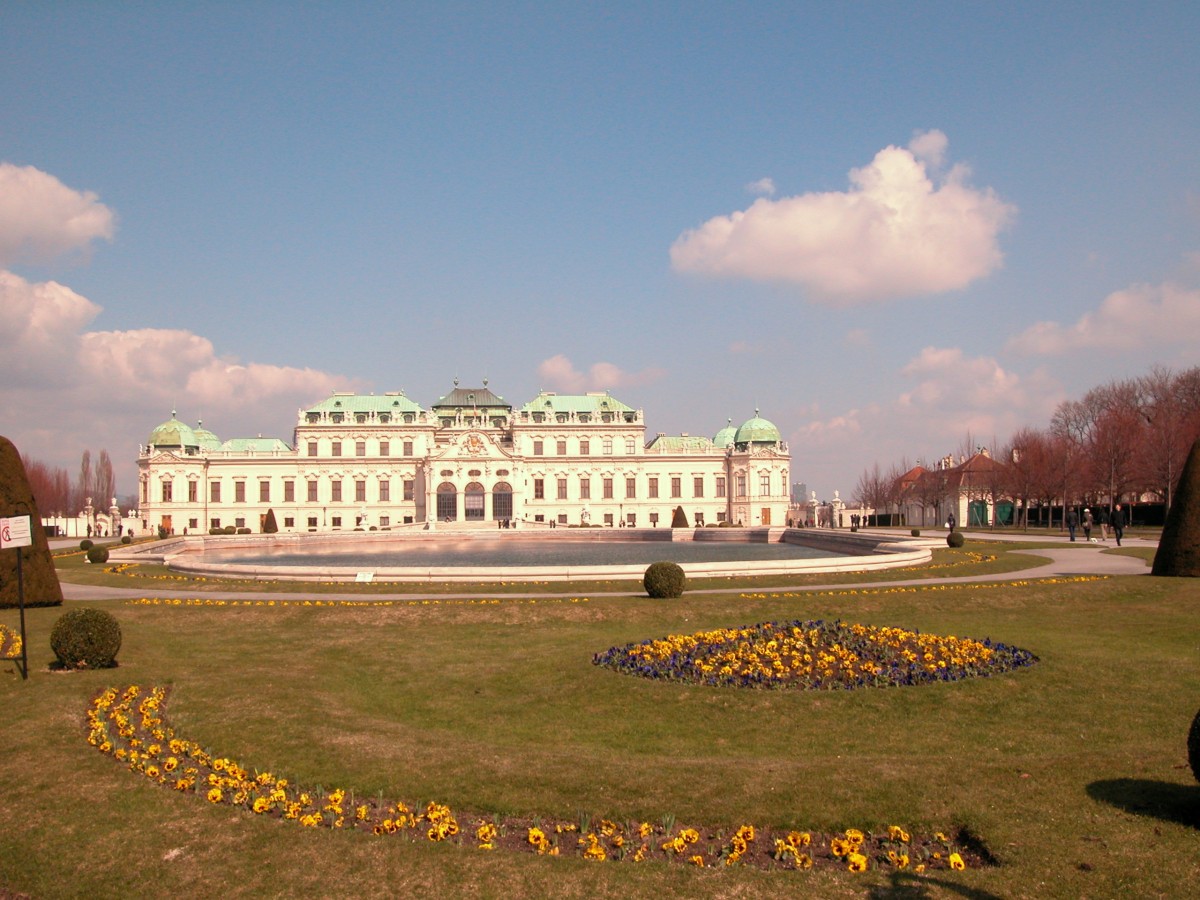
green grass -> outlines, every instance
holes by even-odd
[[[445,600],[348,607],[172,607],[103,603],[121,621],[125,639],[115,671],[49,673],[49,631],[61,609],[27,610],[32,671],[27,683],[1,665],[0,888],[41,897],[386,895],[429,891],[451,896],[943,896],[1188,896],[1200,876],[1200,790],[1186,765],[1185,734],[1200,702],[1200,581],[1143,577],[892,592],[883,588],[774,598],[716,594],[660,602],[634,596],[529,602],[515,595],[487,605]],[[169,685],[168,716],[178,732],[220,753],[299,782],[414,802],[436,799],[458,810],[574,821],[580,815],[735,827],[743,823],[821,830],[903,824],[914,829],[971,828],[1001,862],[997,867],[929,877],[721,870],[544,859],[301,828],[156,787],[85,743],[84,714],[91,696],[107,685]],[[854,692],[741,691],[649,682],[594,667],[592,653],[647,637],[777,619],[832,618],[1013,642],[1042,658],[1034,668],[967,683]],[[0,621],[16,625],[16,610],[1,610]]]

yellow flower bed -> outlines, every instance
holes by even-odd
[[[87,711],[88,743],[138,775],[175,792],[203,797],[207,803],[241,807],[248,815],[271,816],[294,822],[300,827],[348,829],[379,837],[399,835],[415,840],[452,843],[485,851],[504,849],[551,856],[574,855],[592,861],[640,862],[653,859],[697,866],[750,866],[804,871],[815,866],[840,867],[856,873],[870,868],[957,869],[983,864],[981,858],[942,835],[912,838],[906,829],[894,825],[878,834],[852,829],[833,835],[814,835],[808,832],[774,832],[746,824],[731,832],[720,828],[676,827],[672,816],[664,816],[659,824],[609,821],[546,822],[456,813],[447,805],[432,801],[421,804],[358,799],[343,787],[327,791],[306,789],[272,773],[253,770],[177,735],[164,716],[165,688],[132,686],[108,689],[95,698]]]
[[[11,629],[4,624],[0,624],[0,659],[20,659],[22,654],[22,641],[20,633]]]

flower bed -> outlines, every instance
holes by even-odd
[[[820,690],[911,685],[993,674],[1033,664],[1038,659],[1027,651],[988,640],[929,635],[897,628],[835,622],[797,621],[781,623],[770,622],[747,627],[677,635],[612,648],[593,657],[594,664],[645,677],[721,686],[754,687],[786,687]]]
[[[4,624],[0,624],[0,659],[20,659],[22,655],[22,641],[20,632],[12,630]]]
[[[955,840],[940,832],[922,837],[894,824],[877,834],[852,828],[832,835],[759,829],[748,824],[735,828],[678,827],[670,815],[656,823],[597,821],[585,816],[573,822],[456,813],[447,805],[431,801],[419,805],[362,798],[342,788],[327,791],[306,789],[268,772],[252,772],[233,759],[217,755],[175,734],[164,715],[165,689],[157,687],[144,691],[134,684],[121,690],[110,688],[94,699],[87,713],[88,743],[125,765],[131,771],[178,793],[203,797],[208,803],[238,806],[248,814],[281,818],[302,827],[347,829],[379,837],[395,835],[413,840],[452,843],[484,851],[505,850],[554,856],[571,855],[594,861],[662,861],[706,867],[747,865],[762,868],[806,870],[815,867],[839,867],[855,873],[875,868],[921,872],[987,865],[986,853],[976,849],[970,834]]]

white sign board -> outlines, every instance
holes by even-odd
[[[12,547],[32,546],[31,525],[30,516],[19,516],[21,517],[0,518],[0,549]]]

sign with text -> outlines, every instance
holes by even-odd
[[[31,521],[29,515],[9,518],[0,518],[0,548],[32,546]]]

